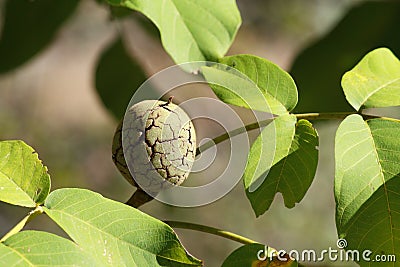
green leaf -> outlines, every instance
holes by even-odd
[[[2,242],[4,241],[13,235],[17,234],[19,232],[24,228],[27,223],[35,217],[43,212],[42,207],[43,206],[39,206],[34,210],[32,211],[26,216],[9,231],[6,235],[1,238],[0,242]]]
[[[182,246],[173,230],[167,225],[145,214],[138,210],[118,202],[107,199],[96,193],[82,189],[60,189],[51,193],[46,200],[44,210],[79,246],[89,253],[103,265],[122,266],[201,266],[202,262],[189,255]]]
[[[378,107],[386,107],[400,105],[400,62],[390,50],[385,48],[379,48],[369,53],[351,70],[345,73],[342,79],[342,86],[348,102],[358,111],[361,107],[369,108]]]
[[[130,99],[136,90],[146,79],[146,76],[140,66],[132,60],[130,56],[125,49],[121,38],[117,38],[102,54],[98,62],[96,72],[96,89],[103,103],[111,112],[116,118],[121,119],[124,115]]]
[[[342,122],[337,131],[335,142],[336,171],[335,178],[336,222],[339,236],[346,239],[348,243],[347,249],[370,250],[374,253],[371,258],[378,254],[385,255],[393,254],[400,258],[400,231],[398,226],[400,222],[400,197],[399,193],[400,183],[400,121],[388,119],[374,119],[366,121],[359,115],[350,115]],[[371,266],[380,265],[376,262],[361,262],[365,266]]]
[[[291,208],[303,198],[314,178],[318,160],[318,136],[316,130],[312,127],[311,123],[305,120],[301,120],[296,123],[296,119],[294,115],[287,115],[276,118],[272,123],[265,127],[250,149],[248,164],[246,167],[244,175],[244,183],[247,196],[257,216],[263,214],[270,206],[277,192],[281,192],[283,196],[286,207]]]
[[[12,236],[0,244],[0,266],[50,266],[97,266],[94,261],[75,244],[71,241],[50,233],[35,231],[23,231]]]
[[[397,34],[400,23],[400,1],[362,1],[364,2],[353,6],[350,10],[336,26],[325,36],[299,54],[295,60],[292,68],[291,73],[295,80],[299,91],[299,102],[296,108],[296,112],[313,112],[317,111],[322,112],[335,111],[352,111],[352,108],[346,100],[340,86],[340,81],[342,76],[345,71],[350,69],[366,54],[370,51],[378,47],[389,47],[395,54],[400,55],[400,34]]]
[[[280,257],[288,260],[282,261],[272,255],[276,255],[276,250],[267,247],[261,244],[249,244],[240,247],[231,253],[225,260],[222,265],[222,267],[252,266],[266,266],[275,267],[273,266],[294,267],[299,266],[296,261],[291,260],[287,254]],[[265,251],[267,254],[265,257]]]
[[[22,141],[2,141],[0,144],[0,200],[15,205],[30,207],[34,207],[44,202],[50,190],[50,177],[45,166],[44,167],[35,150]]]
[[[201,70],[204,77],[212,89],[219,99],[226,103],[246,108],[280,115],[288,113],[287,112],[286,108],[276,99],[268,93],[262,91],[254,81],[253,81],[245,74],[235,69],[225,65],[220,64],[216,64],[210,67],[208,66],[203,66]]]
[[[57,0],[59,1],[49,0],[32,1],[24,0],[7,0],[5,7],[5,18],[0,41],[0,73],[12,70],[30,59],[47,46],[51,41],[62,24],[74,11],[79,1],[77,0]]]
[[[224,56],[233,41],[241,22],[241,17],[234,0],[208,0],[196,1],[174,0],[108,0],[109,4],[124,6],[140,12],[149,18],[159,29],[163,46],[177,64],[194,61],[200,61],[209,60],[214,61]]]
[[[297,103],[298,98],[296,84],[290,75],[275,64],[265,59],[252,55],[235,55],[222,58],[219,62],[234,68],[241,72],[252,80],[263,94],[276,99],[278,101],[289,111],[293,110]]]
[[[27,222],[30,217],[30,215],[27,215],[19,222],[8,232],[1,238],[0,243],[4,241],[13,235],[14,235],[21,231],[25,226]]]

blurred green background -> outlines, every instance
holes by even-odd
[[[22,139],[35,148],[51,174],[52,190],[62,187],[82,187],[96,191],[109,198],[125,202],[134,190],[117,171],[111,160],[111,143],[114,130],[134,90],[145,78],[174,63],[162,49],[157,35],[148,21],[136,13],[113,10],[96,0],[60,1],[33,0],[0,0],[0,69],[0,140]],[[270,60],[292,73],[299,89],[298,112],[339,111],[349,110],[340,87],[340,76],[357,63],[365,53],[379,46],[388,46],[395,54],[400,55],[400,38],[396,30],[400,22],[400,8],[397,2],[348,0],[237,0],[244,21],[236,39],[228,54],[254,54]],[[333,194],[334,162],[333,150],[335,132],[338,122],[319,122],[315,124],[320,136],[320,158],[315,180],[302,202],[292,209],[285,208],[281,196],[277,196],[270,210],[256,220],[244,192],[242,183],[222,199],[206,206],[195,208],[176,208],[154,201],[143,206],[142,210],[159,219],[180,220],[208,225],[232,231],[279,249],[291,250],[336,248],[335,208]],[[206,266],[218,266],[239,244],[221,238],[178,228],[177,233],[188,250],[197,257],[204,260]],[[2,236],[29,211],[0,202],[0,235]],[[211,122],[200,120],[195,123],[199,138],[217,136],[222,130]],[[26,227],[30,229],[41,229],[65,235],[58,227],[44,216],[39,216]],[[214,96],[209,88],[203,87],[189,92],[174,92],[177,102],[196,96]],[[217,162],[222,164],[229,145],[219,145]],[[320,266],[354,266],[354,263],[326,263],[313,264]],[[245,121],[249,121],[248,112],[236,108]],[[112,115],[107,107],[120,106],[116,116]],[[102,99],[113,98],[113,103],[104,104]],[[398,115],[399,109],[392,109],[386,112]],[[107,67],[98,67],[99,62],[107,62]]]

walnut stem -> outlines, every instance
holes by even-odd
[[[153,198],[153,197],[149,195],[145,192],[142,189],[138,188],[131,197],[125,204],[135,208],[137,208],[146,203],[154,199]]]

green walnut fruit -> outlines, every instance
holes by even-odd
[[[195,158],[196,148],[196,136],[194,127],[189,117],[182,108],[172,103],[171,98],[168,102],[153,100],[146,100],[133,105],[126,114],[123,123],[124,127],[120,124],[114,137],[113,148],[113,159],[116,165],[126,179],[135,186],[149,193],[156,193],[168,186],[182,184],[188,176],[190,172]]]

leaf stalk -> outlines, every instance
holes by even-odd
[[[196,150],[196,156],[200,155],[201,153],[214,146],[237,135],[267,126],[268,124],[272,122],[274,118],[269,118],[269,119],[258,121],[260,122],[255,122],[233,130],[220,135],[206,142],[200,146]],[[348,116],[353,114],[357,114],[361,115],[365,119],[380,118],[380,116],[362,114],[355,112],[334,112],[330,113],[304,113],[294,114],[298,120],[303,119],[312,121],[321,120],[332,120],[334,119],[339,120],[343,120]]]
[[[168,224],[170,227],[175,228],[186,229],[198,231],[202,232],[219,236],[228,239],[244,244],[251,244],[260,243],[255,241],[237,234],[227,231],[212,227],[199,224],[177,221],[164,221],[164,223]]]

